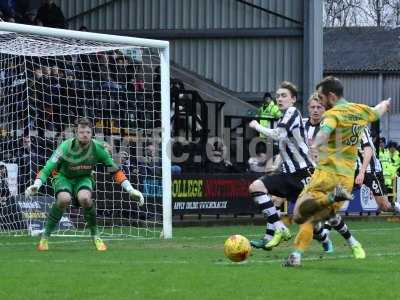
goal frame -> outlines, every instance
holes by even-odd
[[[171,187],[171,160],[169,156],[171,146],[170,139],[171,134],[170,123],[170,68],[169,45],[169,41],[122,36],[78,31],[74,30],[61,29],[4,22],[0,22],[0,31],[28,34],[59,38],[67,38],[109,43],[123,44],[134,46],[151,47],[160,49],[160,66],[161,88],[161,113],[162,135],[161,149],[162,167],[162,188],[163,222],[162,237],[166,239],[172,238],[172,210]]]

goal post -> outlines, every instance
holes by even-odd
[[[21,209],[18,205],[27,184],[21,180],[28,178],[31,184],[32,179],[29,173],[43,166],[34,155],[47,160],[58,144],[64,139],[73,120],[78,117],[89,117],[95,124],[95,133],[111,145],[113,155],[122,161],[122,156],[127,156],[132,165],[139,189],[144,192],[146,201],[145,208],[139,208],[129,201],[116,183],[111,181],[102,169],[97,168],[96,173],[101,182],[95,189],[100,197],[102,213],[98,218],[102,218],[99,225],[104,233],[115,235],[172,237],[171,168],[170,151],[170,82],[169,45],[167,41],[120,36],[0,22],[0,66],[3,71],[0,75],[1,93],[0,97],[4,105],[0,112],[2,164],[12,165],[12,171],[18,168],[16,178],[8,179],[8,184],[14,183],[14,203],[4,204],[15,207],[6,211],[14,214]],[[20,213],[21,218],[2,218],[4,224],[0,224],[0,232],[27,229],[36,215],[32,213],[36,205],[27,205],[25,200],[25,206],[30,210]],[[32,135],[43,143],[27,153],[29,159],[21,160],[22,147],[21,140],[31,142]],[[72,235],[78,235],[84,228],[81,211],[71,208],[71,223],[77,222]],[[58,143],[49,143],[46,135],[49,126],[55,134]],[[41,196],[51,197],[49,180]],[[147,148],[155,145],[155,152],[148,154]],[[72,233],[70,228],[59,233]],[[162,206],[159,214],[156,206]],[[162,149],[158,155],[158,146]]]

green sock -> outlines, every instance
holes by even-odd
[[[335,196],[333,192],[329,192],[327,196],[328,200],[328,203],[331,204],[335,202]]]
[[[56,203],[54,203],[49,213],[45,227],[44,235],[45,237],[49,237],[59,222],[63,214],[63,210],[60,209]]]
[[[91,236],[95,236],[98,234],[97,231],[96,214],[96,210],[94,205],[91,206],[93,207],[88,208],[84,208],[84,218],[88,225],[91,235]]]

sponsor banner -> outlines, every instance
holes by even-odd
[[[342,211],[349,214],[354,214],[364,212],[375,212],[378,210],[378,206],[371,191],[367,186],[363,185],[362,184],[361,188],[357,188],[353,190],[353,200],[349,202],[348,206],[346,210],[340,210]]]
[[[17,195],[19,196],[11,197],[14,201],[16,205],[12,205],[17,209],[13,213],[20,215],[21,225],[20,223],[21,229],[26,227],[32,236],[39,235],[43,231],[47,216],[47,212],[50,210],[51,206],[54,202],[54,198],[47,196],[36,196],[28,199],[21,195]],[[71,221],[65,213],[59,223],[59,229],[63,230],[75,228]]]
[[[247,174],[193,174],[189,175],[174,175],[172,181],[172,198],[173,214],[201,213],[208,214],[257,213],[259,212],[259,208],[253,202],[248,192],[248,187],[258,176]]]
[[[363,184],[359,190],[359,202],[361,205],[362,212],[363,211],[377,211],[378,207],[372,192],[367,186],[364,185]],[[355,195],[355,190],[354,193]]]
[[[143,187],[142,194],[146,197],[162,197],[162,181],[161,179],[145,178],[144,177],[142,185]]]
[[[237,213],[250,214],[256,214],[261,212],[258,207],[252,200],[248,192],[248,186],[259,177],[249,174],[193,174],[189,175],[174,175],[172,181],[172,205],[174,214],[233,214]],[[343,213],[356,214],[363,212],[375,212],[378,207],[370,190],[364,185],[353,191],[353,200],[344,202],[343,206],[339,211]],[[291,214],[293,210],[294,204],[291,200],[288,206],[288,213]]]

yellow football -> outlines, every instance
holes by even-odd
[[[239,262],[243,261],[247,259],[251,252],[251,246],[249,240],[245,237],[241,235],[232,235],[225,241],[224,246],[224,253],[227,258],[234,262]]]

